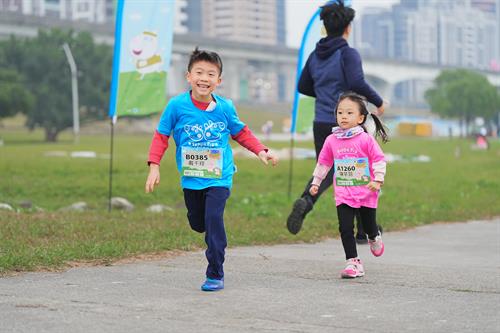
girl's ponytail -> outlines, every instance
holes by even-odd
[[[387,133],[383,124],[379,118],[375,115],[372,113],[370,113],[374,121],[376,130],[375,133],[375,137],[379,136],[382,140],[384,144],[385,143],[389,141],[389,139]]]

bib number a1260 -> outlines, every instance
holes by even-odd
[[[352,158],[348,159],[337,159],[334,161],[335,169],[335,180],[337,186],[356,186],[365,185],[370,182],[370,178],[369,165],[368,158]]]

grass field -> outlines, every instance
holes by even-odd
[[[168,152],[162,164],[162,180],[159,188],[152,194],[145,194],[143,189],[147,171],[145,163],[151,135],[123,136],[118,133],[115,139],[114,178],[113,195],[127,198],[137,207],[131,214],[118,211],[107,213],[109,138],[105,135],[83,136],[77,146],[73,144],[68,134],[62,134],[59,144],[42,143],[43,133],[2,130],[1,135],[5,143],[0,149],[0,201],[18,208],[21,201],[28,200],[46,211],[37,213],[21,209],[16,213],[0,210],[0,274],[18,271],[65,267],[68,262],[81,261],[95,261],[101,263],[136,255],[174,250],[188,250],[204,247],[202,236],[190,230],[186,220],[182,194],[172,152]],[[472,151],[468,140],[395,139],[383,147],[384,152],[409,156],[424,154],[431,157],[430,163],[400,162],[389,164],[385,185],[378,209],[378,221],[387,230],[396,230],[439,221],[462,221],[472,219],[482,219],[500,215],[500,142],[493,142],[489,151]],[[331,192],[327,193],[306,220],[303,230],[298,236],[289,235],[285,227],[285,221],[293,200],[302,190],[314,167],[314,160],[295,161],[294,168],[293,196],[289,200],[287,193],[289,161],[282,161],[277,168],[266,168],[255,159],[239,159],[231,197],[228,202],[225,218],[230,246],[242,245],[316,241],[324,238],[337,236],[337,220]],[[87,151],[96,151],[98,158],[93,159],[45,156],[48,151]],[[66,213],[57,210],[77,201],[86,201],[92,209],[83,213]],[[147,206],[160,203],[173,207],[175,211],[158,214],[145,212]],[[289,145],[281,142],[266,142],[271,148],[278,149]],[[298,147],[313,147],[311,142],[298,143]],[[461,152],[459,157],[454,156],[457,149]]]

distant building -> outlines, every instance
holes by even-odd
[[[500,42],[500,37],[498,27],[500,23],[493,14],[484,11],[476,7],[466,7],[455,7],[452,15],[441,15],[439,19],[440,29],[440,55],[439,64],[457,66],[470,68],[489,69],[491,64],[492,60],[500,60],[500,55],[498,52],[498,45]]]
[[[176,0],[174,30],[175,34],[186,34],[186,38],[195,40],[197,45],[204,47],[204,37],[210,46],[217,40],[240,43],[243,49],[249,45],[259,51],[272,53],[274,49],[280,52],[289,52],[286,46],[285,15],[285,0]],[[252,103],[290,102],[295,84],[295,66],[290,69],[289,64],[284,64],[278,60],[274,62],[247,59],[246,54],[242,52],[238,57],[224,62],[224,79],[220,89],[221,94],[231,93],[231,97],[237,100]],[[0,12],[11,12],[32,17],[43,17],[42,21],[51,19],[65,21],[70,27],[73,21],[102,24],[107,28],[112,27],[115,19],[115,0],[0,0]],[[172,92],[183,91],[183,87],[186,56],[189,50],[182,50],[183,54],[174,53],[172,57],[172,78],[177,78],[168,83]],[[169,1],[167,0],[146,0],[150,1]],[[222,54],[223,60],[228,59]]]
[[[361,18],[355,24],[355,29],[361,29],[357,34],[356,45],[364,56],[406,61],[418,63],[486,70],[495,70],[500,71],[500,0],[456,0],[452,1],[434,0],[402,0],[397,4],[393,5],[391,9],[367,8],[363,11]],[[397,85],[395,91],[395,100],[405,104],[412,103],[419,105],[426,105],[423,96],[425,91],[431,86],[431,82],[407,81]]]
[[[394,34],[395,33],[393,15],[387,10],[380,8],[368,8],[362,17],[360,31],[358,32],[358,27],[353,28],[355,33],[361,41],[357,45],[358,49],[365,55],[373,57],[390,58],[395,58],[394,49],[395,51],[394,42],[395,39]]]
[[[176,24],[176,32],[193,34],[218,39],[251,44],[275,46],[286,46],[286,35],[285,0],[254,0],[250,1],[220,0],[177,0],[178,16]],[[246,78],[237,83],[241,92],[241,100],[269,102],[276,101],[282,102],[286,100],[288,84],[285,75],[280,74],[280,70],[276,68],[263,67],[259,62],[250,62],[244,68],[234,69],[245,73]],[[222,90],[226,89],[223,83]]]
[[[179,5],[187,16],[184,23],[189,33],[195,33],[217,38],[247,43],[252,43],[264,45],[285,45],[286,39],[285,0],[261,0],[245,1],[223,0],[181,0],[181,4]]]
[[[489,13],[495,15],[498,11],[497,7],[499,4],[497,0],[471,0],[471,7],[476,8],[484,12]]]
[[[376,57],[389,58],[424,63],[482,69],[490,69],[492,61],[500,62],[500,0],[460,0],[452,1],[430,0],[403,0],[398,4],[394,5],[391,10],[382,10],[378,8],[366,8],[361,19],[361,38],[358,45],[364,54]]]
[[[114,22],[114,0],[0,0],[0,11],[15,12],[25,15],[30,15],[44,17],[52,17],[65,20],[71,20],[75,21],[82,20],[94,23]]]

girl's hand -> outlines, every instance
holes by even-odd
[[[155,186],[157,186],[160,182],[160,176],[159,165],[151,163],[150,166],[150,170],[147,179],[145,187],[145,192],[148,193],[153,192]]]
[[[367,184],[368,189],[370,189],[372,191],[376,191],[380,190],[381,184],[381,183],[376,181],[373,181],[369,182],[369,184]]]
[[[317,195],[317,194],[319,190],[319,186],[314,184],[310,186],[309,193],[313,196]]]
[[[268,160],[271,160],[273,166],[276,166],[278,162],[278,158],[270,151],[261,150],[258,154],[259,159],[266,165],[268,165]]]

